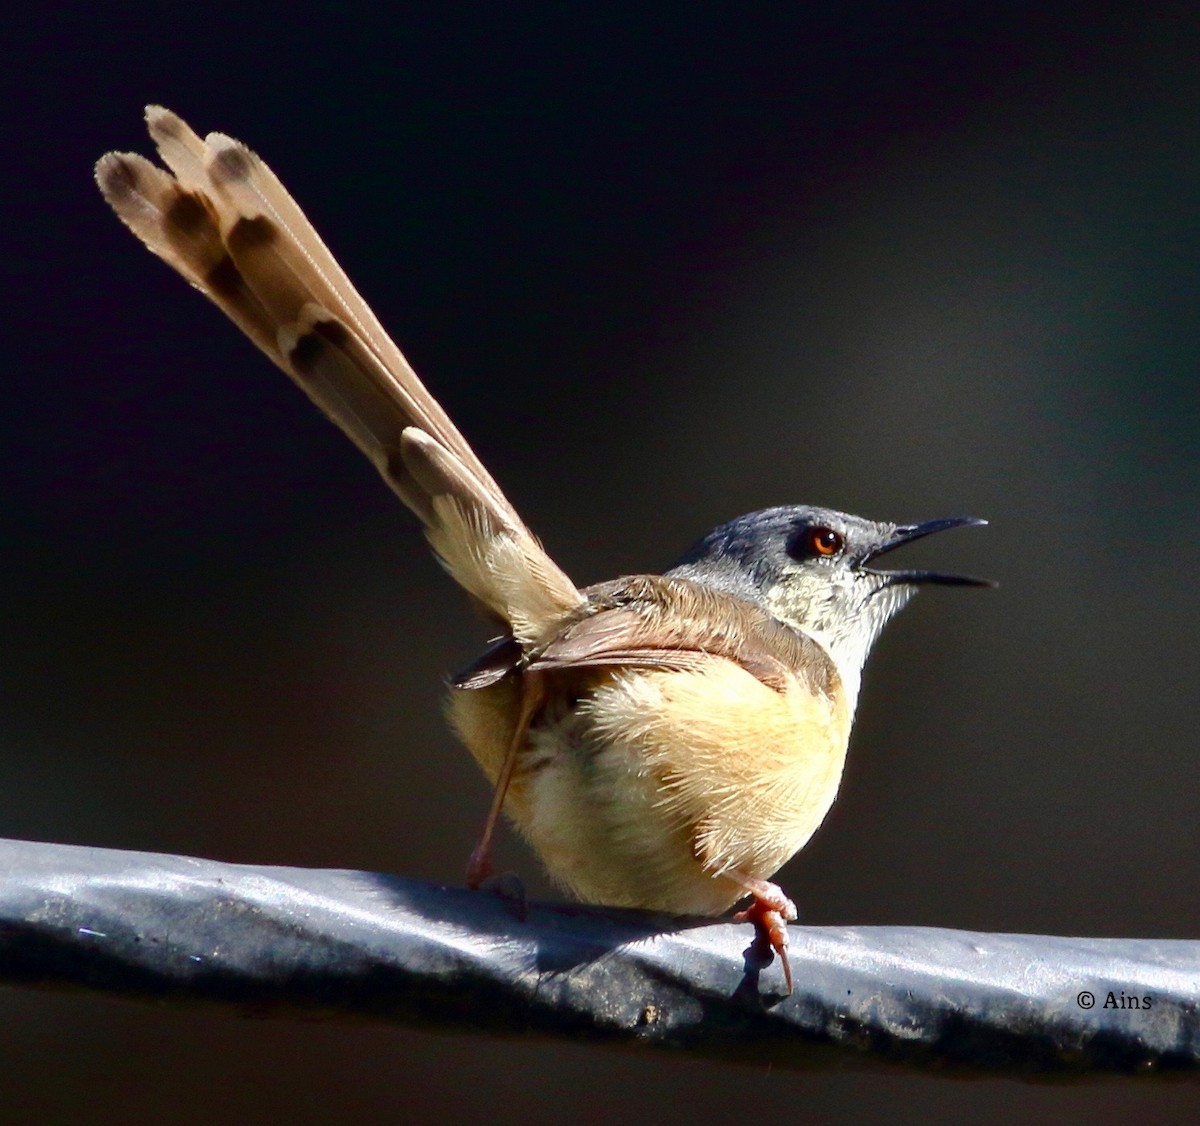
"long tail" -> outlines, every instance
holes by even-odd
[[[106,200],[137,237],[215,304],[332,419],[372,462],[388,484],[422,521],[434,550],[455,579],[528,645],[545,637],[583,601],[576,587],[548,556],[440,406],[429,393],[276,176],[244,144],[216,132],[201,140],[180,118],[160,106],[146,109],[146,122],[168,172],[136,154],[108,153],[96,164],[96,180]]]

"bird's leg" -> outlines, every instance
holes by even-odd
[[[506,756],[496,780],[492,801],[480,838],[469,859],[466,874],[467,886],[474,891],[495,874],[490,855],[493,837],[513,775],[518,752],[525,739],[531,719],[542,702],[544,695],[540,675],[527,671],[522,677],[521,707]]]
[[[783,892],[778,885],[735,871],[724,874],[753,896],[753,902],[745,909],[734,915],[734,920],[740,922],[748,921],[754,923],[760,934],[779,956],[784,975],[787,992],[792,993],[793,979],[788,955],[787,922],[797,920],[797,911],[795,905]]]

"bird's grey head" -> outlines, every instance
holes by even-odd
[[[777,619],[818,641],[831,654],[852,701],[856,698],[862,667],[870,648],[889,619],[909,601],[921,584],[991,585],[984,580],[925,570],[880,570],[868,565],[881,555],[915,539],[954,527],[987,523],[971,516],[943,519],[912,525],[881,523],[817,506],[785,506],[754,512],[717,527],[695,545],[668,574],[703,582],[760,604]]]

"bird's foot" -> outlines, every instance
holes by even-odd
[[[465,879],[468,889],[477,890],[497,874],[491,859],[490,841],[481,841],[471,853],[467,866]]]
[[[796,906],[777,885],[751,877],[737,876],[737,880],[753,897],[753,901],[748,907],[734,915],[734,922],[752,922],[762,938],[779,957],[788,994],[792,993],[793,981],[788,951],[787,923],[798,918]]]
[[[498,871],[491,861],[489,848],[480,844],[472,853],[467,865],[466,880],[468,888],[473,891],[481,890],[493,893],[506,905],[515,918],[523,922],[527,915],[527,903],[523,883],[514,871]]]

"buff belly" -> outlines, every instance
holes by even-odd
[[[778,692],[730,661],[714,659],[708,671],[631,670],[592,671],[561,694],[548,684],[550,704],[536,719],[520,752],[504,810],[541,857],[552,877],[582,901],[687,914],[719,915],[746,893],[722,873],[734,871],[764,880],[806,843],[831,806],[842,774],[850,719],[826,696],[797,681]],[[449,702],[450,720],[491,781],[500,771],[518,713],[518,685],[510,679],[484,689],[453,692]]]

